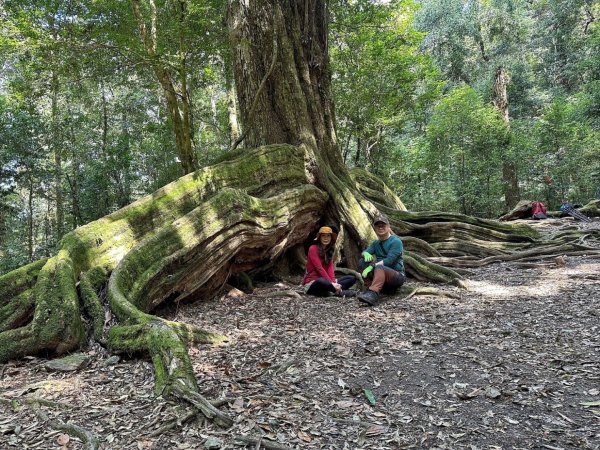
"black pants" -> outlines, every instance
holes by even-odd
[[[319,278],[313,282],[309,288],[306,293],[312,295],[320,297],[324,297],[331,293],[335,293],[336,290],[331,282],[325,278]],[[356,281],[356,277],[353,275],[345,275],[337,280],[338,284],[340,284],[343,290],[349,289]]]

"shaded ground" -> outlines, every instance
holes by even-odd
[[[451,449],[600,449],[600,259],[581,256],[566,259],[566,267],[551,265],[527,268],[511,262],[471,271],[472,289],[468,292],[444,288],[461,294],[460,300],[435,297],[392,298],[373,310],[363,307],[354,299],[269,296],[286,285],[264,285],[252,295],[237,296],[234,292],[210,303],[197,303],[169,313],[170,317],[227,333],[231,342],[222,346],[192,348],[190,352],[203,394],[211,398],[228,397],[230,402],[221,407],[237,420],[232,430],[222,431],[200,420],[189,421],[155,438],[147,435],[176,417],[173,404],[153,398],[152,367],[148,361],[122,360],[115,365],[105,365],[109,356],[100,349],[90,351],[92,364],[73,375],[46,371],[38,358],[0,366],[0,398],[42,398],[66,404],[64,408],[42,407],[49,416],[88,428],[101,439],[103,449],[203,449],[208,437],[219,440],[224,448],[236,448],[233,437],[243,435],[263,436],[292,448],[367,449],[433,448]],[[0,403],[0,449],[83,449],[82,443],[48,427],[27,406],[16,408]]]

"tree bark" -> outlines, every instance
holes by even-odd
[[[28,195],[28,209],[27,213],[28,231],[28,257],[27,261],[30,263],[33,262],[34,244],[34,214],[33,209],[34,187],[34,183],[31,174],[28,179],[29,184]]]
[[[51,87],[52,91],[51,104],[51,141],[54,154],[54,183],[56,211],[55,210],[56,234],[57,243],[64,234],[64,210],[62,185],[63,181],[62,158],[61,140],[59,136],[58,109],[58,100],[59,80],[58,75],[55,70],[52,70],[51,79]]]
[[[228,113],[230,137],[230,145],[237,141],[241,134],[238,118],[238,108],[235,87],[228,67],[224,67],[226,83],[227,95]]]
[[[324,0],[290,0],[282,2],[262,0],[250,3],[231,1],[228,8],[228,23],[234,56],[234,74],[239,101],[241,120],[247,130],[246,145],[251,147],[268,144],[287,143],[304,148],[307,154],[306,169],[313,183],[327,192],[332,198],[327,214],[346,227],[347,239],[360,244],[374,237],[368,216],[376,213],[377,209],[367,201],[359,203],[361,196],[352,182],[338,149],[328,64],[327,37],[328,7]],[[275,70],[268,76],[265,89],[258,89],[272,63],[274,51],[276,59]],[[253,111],[249,110],[254,101],[260,105]]]
[[[504,144],[504,151],[502,169],[505,203],[508,210],[512,209],[518,202],[520,198],[517,166],[513,159],[508,156],[508,147],[510,143],[507,136],[507,140]],[[509,76],[503,66],[499,66],[496,70],[493,91],[493,103],[498,110],[504,122],[509,126],[510,122],[509,115],[509,106],[507,88],[509,81]]]

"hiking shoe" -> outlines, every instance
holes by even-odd
[[[336,296],[341,297],[356,297],[357,295],[357,291],[353,290],[343,290],[338,294],[336,294]]]
[[[358,300],[370,306],[375,306],[377,303],[379,298],[379,294],[378,293],[371,290],[367,290],[367,291],[362,293],[357,296]]]

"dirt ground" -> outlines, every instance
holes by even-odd
[[[203,395],[212,399],[227,398],[221,408],[234,418],[235,426],[223,431],[197,417],[176,425],[177,414],[185,414],[183,407],[154,396],[151,362],[134,358],[115,361],[101,347],[86,350],[92,361],[85,369],[72,373],[50,372],[43,367],[44,359],[33,358],[0,366],[0,398],[20,401],[0,403],[0,449],[82,449],[82,441],[50,426],[25,404],[25,398],[41,398],[55,402],[40,407],[53,420],[68,421],[92,431],[100,440],[102,449],[166,449],[241,448],[239,436],[252,436],[260,440],[246,447],[256,449],[277,443],[281,448],[335,449],[600,449],[600,257],[578,256],[559,261],[528,267],[515,263],[502,263],[471,271],[469,291],[444,286],[443,290],[459,294],[459,299],[432,296],[388,297],[378,308],[365,308],[355,299],[274,296],[269,293],[294,286],[283,284],[263,284],[251,295],[237,295],[235,290],[213,301],[187,305],[169,313],[169,317],[228,334],[229,342],[219,346],[196,346],[189,350]],[[158,436],[151,436],[159,427],[176,424]],[[409,285],[422,285],[409,279]]]

